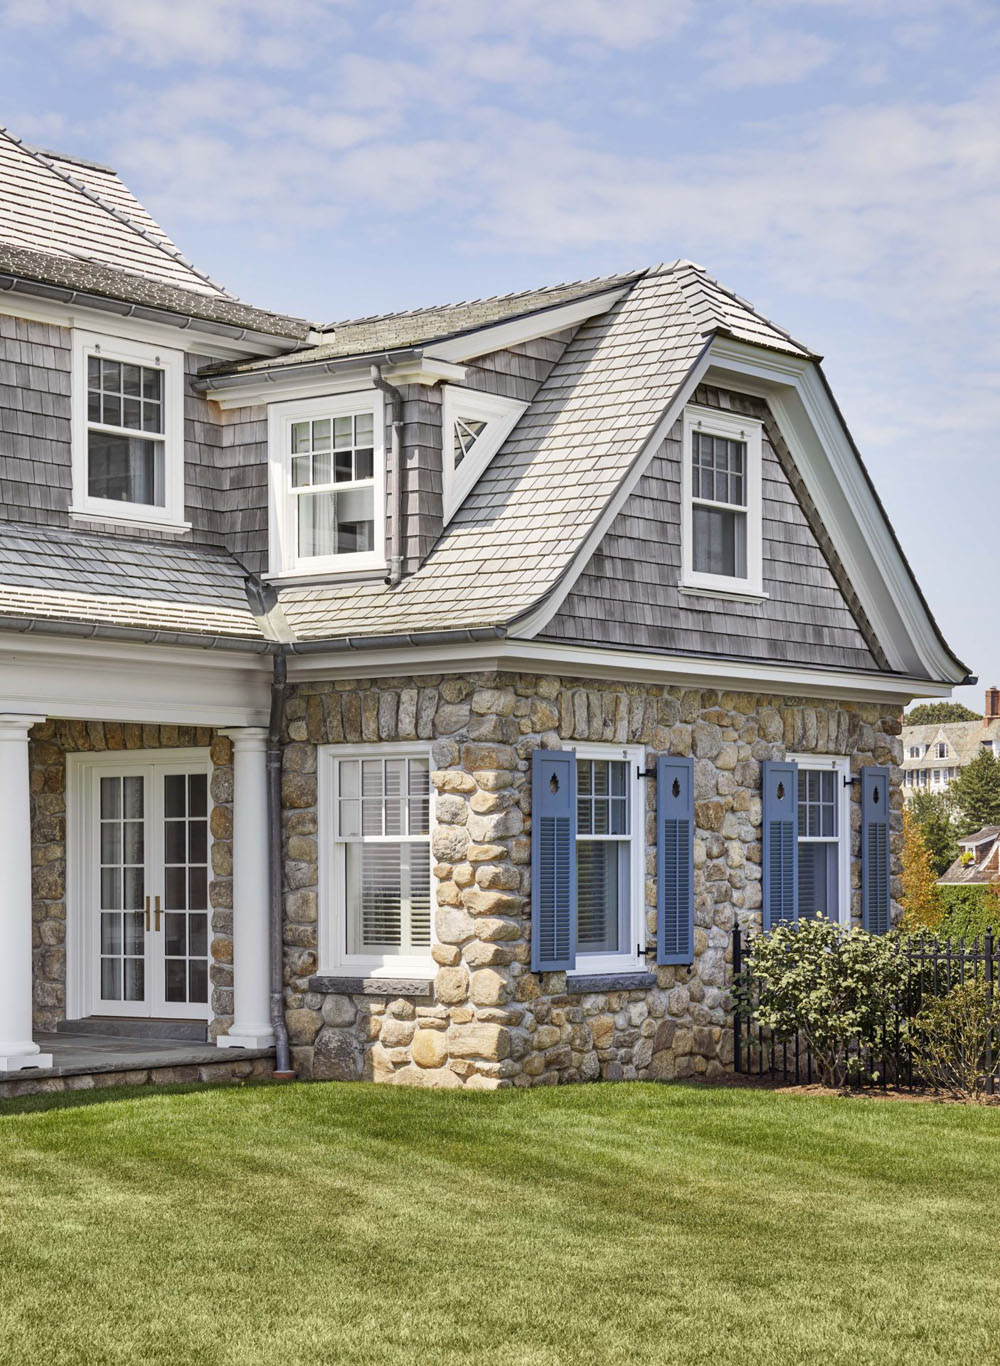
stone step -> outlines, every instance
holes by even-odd
[[[208,1038],[208,1026],[205,1020],[134,1018],[92,1016],[80,1019],[58,1021],[56,1032],[77,1035],[95,1035],[108,1038],[117,1038],[184,1041],[206,1043]]]

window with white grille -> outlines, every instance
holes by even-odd
[[[844,780],[848,776],[849,762],[842,758],[821,758],[814,756],[795,756],[798,767],[798,899],[800,919],[823,918],[845,924],[849,923],[849,855],[848,834],[850,826],[847,803],[850,790]]]
[[[641,949],[644,945],[641,792],[636,772],[644,766],[642,749],[577,746],[577,970],[584,973],[644,968]]]
[[[729,412],[689,407],[685,412],[682,483],[683,495],[682,588],[762,596],[761,525],[761,485],[762,427],[759,421]]]
[[[321,893],[325,904],[327,964],[367,971],[412,969],[430,964],[434,897],[430,843],[432,808],[430,761],[426,748],[402,750],[377,746],[351,750],[327,748],[320,752],[324,766],[321,807],[325,827],[333,835],[331,856],[321,858]]]

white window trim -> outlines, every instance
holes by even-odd
[[[272,404],[268,408],[269,521],[269,576],[314,578],[342,574],[355,574],[360,570],[382,570],[386,569],[385,524],[386,474],[384,406],[382,393],[374,387],[320,398]],[[291,425],[300,420],[342,416],[368,410],[374,412],[373,451],[374,497],[374,551],[298,559],[296,547],[296,497],[291,490]]]
[[[523,402],[454,385],[445,385],[442,390],[443,476],[443,501],[444,521],[446,525],[464,501],[528,406]],[[454,424],[456,417],[469,417],[485,421],[487,426],[456,470],[455,457]]]
[[[344,883],[342,873],[342,845],[336,840],[337,784],[337,761],[370,758],[426,758],[432,771],[433,765],[430,744],[417,742],[408,744],[328,745],[318,747],[318,893],[319,931],[318,935],[319,973],[325,975],[432,978],[438,970],[430,951],[425,955],[351,955],[346,950],[347,909],[339,895]],[[431,943],[436,943],[437,880],[433,872],[434,860],[431,848],[435,826],[436,792],[431,783],[428,852],[431,870]]]
[[[630,938],[628,951],[615,954],[576,954],[575,966],[567,977],[599,975],[646,971],[647,965],[645,954],[636,952],[637,945],[646,948],[647,936],[645,895],[645,856],[646,796],[644,780],[637,775],[645,769],[645,749],[640,746],[630,746],[577,743],[574,747],[577,759],[625,760],[628,765],[631,830],[630,839],[629,918]]]
[[[763,590],[762,543],[762,425],[760,421],[740,415],[691,405],[684,409],[682,469],[682,565],[681,588],[690,590],[754,600],[768,597]],[[693,434],[697,431],[730,439],[745,441],[747,453],[746,481],[747,555],[747,577],[735,577],[697,572],[693,570],[693,513],[692,478]]]
[[[786,757],[797,764],[799,770],[828,770],[832,768],[839,778],[837,787],[838,851],[837,873],[838,887],[838,923],[845,928],[850,928],[851,922],[851,795],[852,787],[846,780],[850,778],[850,758],[845,756],[806,754],[791,754]]]
[[[190,529],[190,523],[184,521],[184,355],[181,351],[73,328],[71,371],[71,436],[73,499],[69,512],[72,517],[110,523],[125,523],[143,528],[182,532]],[[164,374],[163,412],[164,432],[155,436],[162,441],[164,449],[164,504],[163,508],[93,497],[89,493],[88,442],[87,357],[96,353],[105,359],[159,368]],[[135,432],[138,437],[154,435]]]

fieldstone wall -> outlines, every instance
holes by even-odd
[[[586,1080],[649,1079],[718,1074],[732,1063],[726,1004],[732,925],[758,919],[761,905],[760,762],[794,752],[850,755],[853,772],[870,763],[890,764],[894,915],[902,841],[899,718],[895,707],[636,684],[595,683],[549,676],[484,673],[475,675],[302,684],[289,696],[283,780],[286,1005],[295,1067],[301,1076],[487,1089]],[[695,756],[695,935],[693,967],[662,967],[626,984],[593,982],[582,992],[559,973],[530,972],[530,754],[534,747],[561,748],[584,740],[644,745],[649,765],[659,753]],[[432,837],[437,884],[433,980],[372,994],[371,984],[326,978],[318,973],[317,744],[414,741],[430,742],[437,815]],[[655,945],[655,781],[646,783],[646,897],[648,945]],[[852,793],[852,917],[860,923],[860,783]]]
[[[70,753],[201,747],[210,747],[214,767],[210,787],[213,880],[209,889],[212,912],[212,1002],[215,1015],[209,1030],[211,1039],[227,1030],[232,1020],[232,742],[207,728],[165,725],[55,720],[47,720],[33,727],[29,739],[33,882],[33,970],[34,1028],[39,1031],[53,1030],[66,1012],[66,755]]]

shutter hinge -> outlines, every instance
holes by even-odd
[[[850,787],[859,781],[859,776],[855,774],[844,776],[843,781],[843,785],[846,787]]]
[[[645,779],[654,778],[656,775],[656,767],[650,767],[643,770],[637,764],[636,771],[636,775],[637,779]]]

